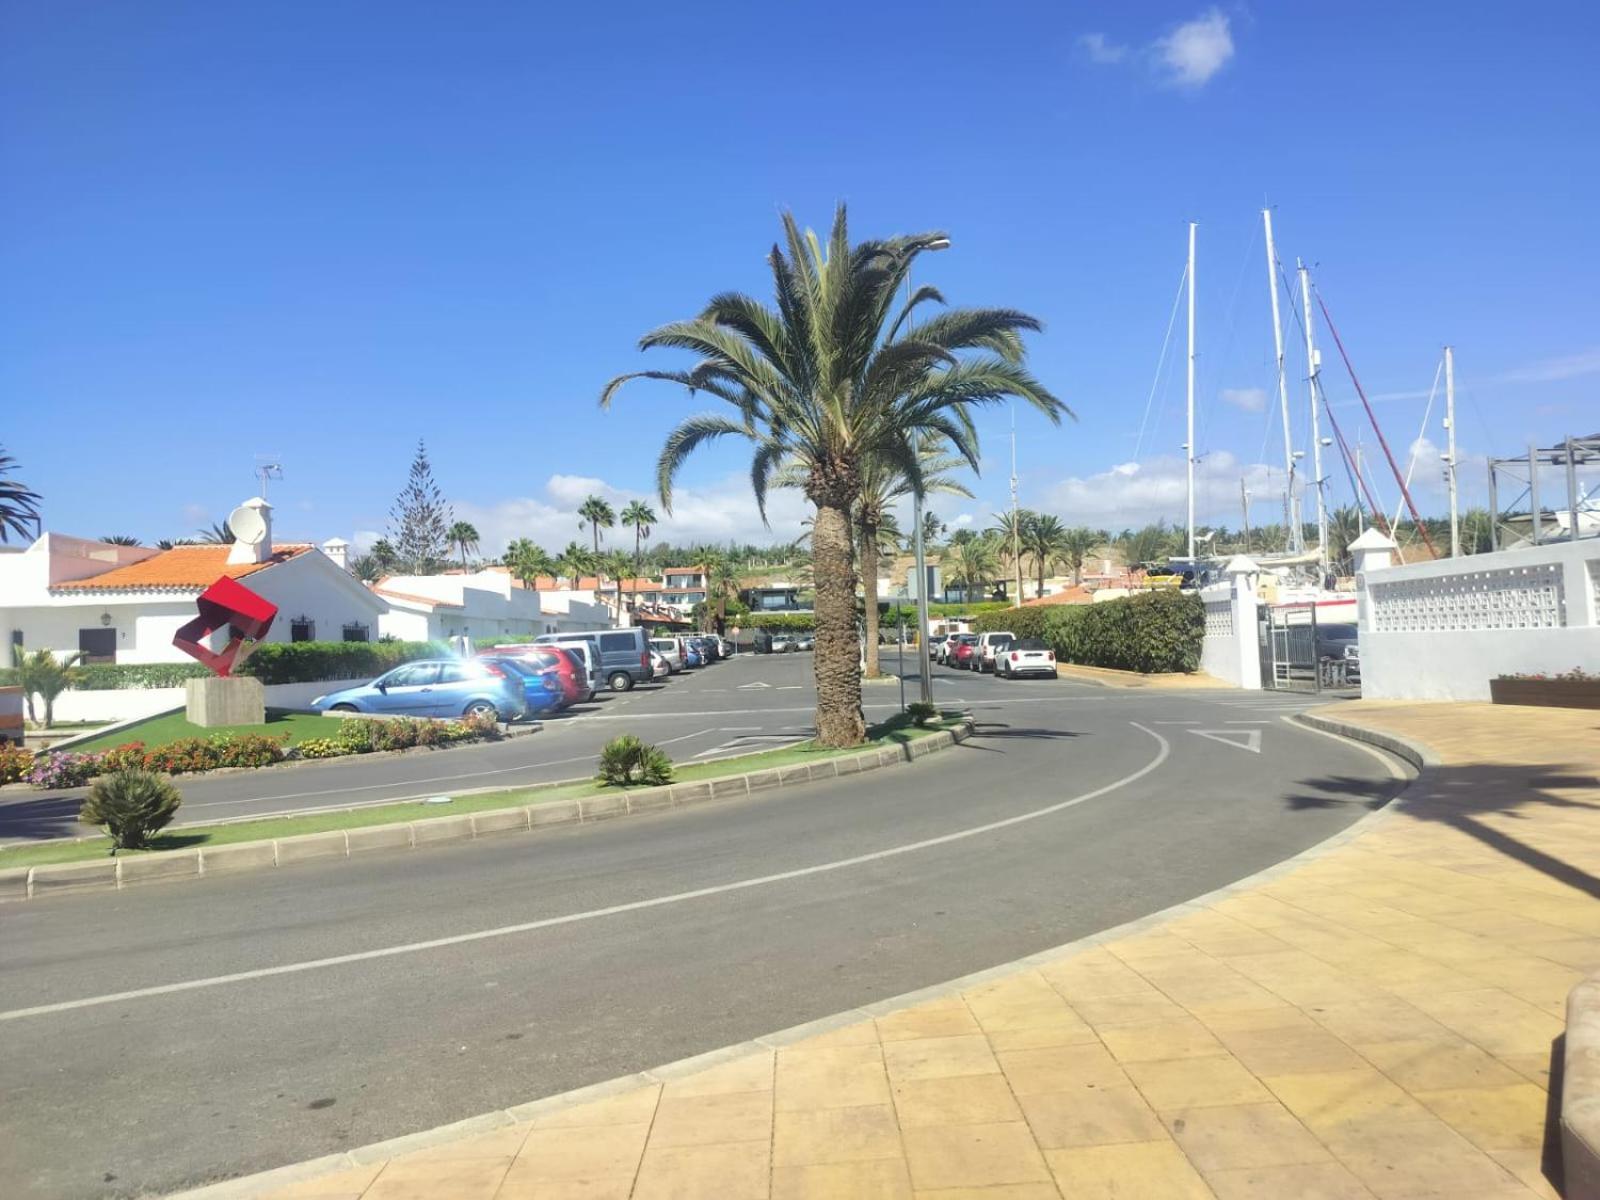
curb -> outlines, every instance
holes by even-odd
[[[1301,853],[1213,891],[1136,919],[1018,959],[931,986],[870,1003],[738,1043],[518,1105],[330,1155],[173,1194],[167,1200],[243,1200],[321,1175],[444,1144],[461,1137],[482,1133],[619,1094],[652,1083],[666,1083],[710,1067],[766,1054],[822,1034],[1004,979],[1022,969],[1050,965],[1107,942],[1141,933],[1287,874],[1338,849],[1369,831],[1403,801],[1404,791],[1388,804]],[[972,723],[968,718],[949,745],[971,736]],[[1407,742],[1411,751],[1433,759],[1427,748]],[[1330,726],[1344,723],[1322,718]]]
[[[473,840],[505,833],[526,832],[660,811],[706,801],[753,795],[911,762],[959,744],[973,734],[970,716],[953,728],[897,745],[800,764],[683,783],[463,814],[207,847],[0,870],[0,904],[37,899],[41,896],[121,888],[142,883],[187,880],[328,859],[352,859],[371,851],[413,850],[432,845]]]

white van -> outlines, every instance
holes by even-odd
[[[977,649],[973,657],[975,667],[980,673],[995,671],[995,657],[998,646],[1015,639],[1015,635],[1010,631],[985,632],[979,636]]]

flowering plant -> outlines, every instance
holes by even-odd
[[[1575,667],[1570,670],[1552,675],[1543,672],[1531,673],[1503,673],[1496,678],[1507,680],[1581,682],[1600,682],[1600,675],[1588,672],[1580,667]]]

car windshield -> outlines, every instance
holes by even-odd
[[[1353,626],[1326,626],[1319,629],[1322,635],[1331,640],[1355,640],[1357,636],[1357,629]]]
[[[968,634],[964,634],[959,636],[958,640],[959,644],[966,645],[975,645],[978,640],[978,635]]]

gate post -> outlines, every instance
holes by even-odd
[[[1233,624],[1241,690],[1262,690],[1262,682],[1258,627],[1258,599],[1256,589],[1260,567],[1246,555],[1236,555],[1226,564],[1225,571],[1230,580]]]
[[[1369,528],[1349,546],[1357,582],[1358,604],[1358,628],[1363,633],[1370,633],[1372,629],[1371,599],[1367,584],[1367,574],[1390,568],[1397,544],[1374,526]]]

